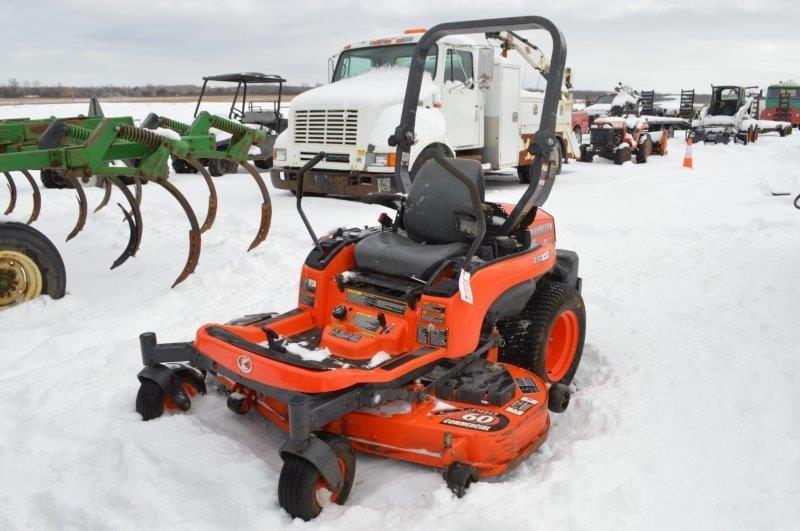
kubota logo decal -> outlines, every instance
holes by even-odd
[[[250,357],[245,355],[242,355],[237,358],[237,364],[240,370],[245,373],[250,373],[252,370],[252,361]]]

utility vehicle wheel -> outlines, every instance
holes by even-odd
[[[585,144],[580,146],[580,162],[592,163],[594,156],[595,155],[587,150],[588,145]]]
[[[471,484],[478,481],[478,477],[477,472],[474,467],[459,462],[455,462],[446,467],[443,472],[443,476],[446,481],[448,488],[455,494],[457,498],[462,498]]]
[[[46,168],[41,170],[40,175],[40,179],[44,187],[50,189],[56,189],[71,188],[72,186],[67,179],[63,177],[61,173],[54,169]]]
[[[415,160],[410,172],[410,180],[413,182],[418,172],[424,164],[426,162],[434,158],[437,153],[447,157],[451,156],[445,148],[437,146],[429,146],[422,150]]]
[[[568,407],[570,400],[570,394],[569,387],[562,383],[554,383],[548,391],[548,408],[551,412],[558,413],[564,412]]]
[[[266,170],[270,169],[273,165],[273,161],[270,157],[269,159],[258,160],[254,160],[253,162],[256,167],[260,169]]]
[[[498,328],[506,343],[500,350],[500,360],[530,370],[548,382],[569,384],[573,379],[581,358],[585,335],[585,307],[579,291],[566,284],[542,278],[538,283],[534,294],[520,315],[502,320],[498,324]]]
[[[187,162],[186,160],[177,158],[173,158],[171,164],[174,171],[178,174],[191,174],[198,173],[197,169]]]
[[[614,151],[613,160],[614,164],[621,165],[625,162],[631,160],[631,154],[630,149],[627,145],[623,147],[619,148]]]
[[[582,142],[582,130],[580,126],[576,125],[573,129],[573,132],[577,143],[579,146]]]
[[[60,299],[65,295],[66,281],[66,274],[63,261],[58,251],[49,239],[37,230],[24,224],[15,222],[0,222],[0,309],[8,307],[31,300],[43,294],[49,295],[52,299]]]
[[[175,411],[179,409],[172,399],[166,395],[161,386],[149,379],[143,379],[136,397],[135,408],[145,422],[162,416],[165,410]],[[177,375],[184,391],[190,400],[197,395],[206,393],[205,383],[197,372],[193,369],[186,368],[178,371]]]
[[[215,177],[223,176],[223,175],[236,173],[238,169],[238,163],[224,159],[210,159],[208,165],[209,174]]]
[[[636,163],[646,163],[648,158],[652,152],[653,146],[652,140],[648,135],[644,142],[640,145],[636,152]]]
[[[329,445],[336,456],[339,468],[344,478],[344,484],[340,490],[333,489],[325,481],[317,469],[308,461],[300,457],[290,454],[286,455],[279,479],[278,492],[279,504],[290,516],[308,521],[319,515],[324,505],[331,503],[344,504],[349,494],[353,484],[356,464],[354,452],[345,438],[327,433],[319,433],[316,435]]]
[[[785,137],[787,134],[787,132],[785,128],[781,128],[779,131],[779,136],[781,137]]]

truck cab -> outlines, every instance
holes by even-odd
[[[307,176],[305,190],[313,193],[359,196],[378,191],[394,191],[395,150],[388,141],[398,122],[412,55],[423,31],[411,30],[402,36],[359,42],[345,46],[332,62],[331,83],[302,93],[292,101],[288,127],[276,140],[273,155],[272,182],[277,189],[296,190],[296,171],[317,153],[324,151],[327,155]],[[532,160],[526,150],[538,128],[544,93],[520,90],[521,66],[497,55],[489,43],[479,44],[462,35],[442,38],[428,53],[417,115],[416,142],[411,150],[409,163],[412,178],[419,167],[436,153],[480,160],[487,170],[507,168],[529,168]],[[571,124],[572,98],[562,100],[559,110],[558,147],[552,157],[558,159],[557,170],[565,155],[574,157],[577,147]]]

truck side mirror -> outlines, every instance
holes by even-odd
[[[477,81],[478,87],[482,90],[488,90],[493,79],[494,49],[490,47],[488,48],[480,48],[478,52],[478,58]]]

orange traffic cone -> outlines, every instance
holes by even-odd
[[[693,169],[692,146],[692,142],[691,138],[687,138],[687,146],[685,156],[683,162],[683,167],[686,168]]]

